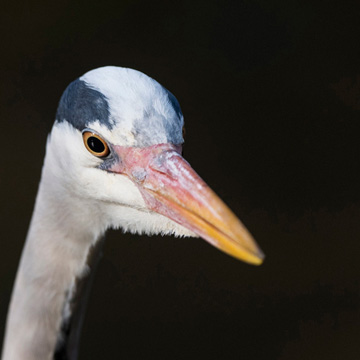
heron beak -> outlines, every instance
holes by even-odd
[[[260,265],[263,261],[264,255],[251,235],[241,222],[215,193],[209,187],[180,155],[181,147],[168,144],[162,144],[143,148],[126,148],[118,146],[113,146],[121,161],[110,170],[115,172],[124,173],[137,185],[147,205],[150,209],[167,217],[189,229],[219,249],[232,256],[251,264]]]

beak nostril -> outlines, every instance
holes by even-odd
[[[147,172],[144,168],[138,167],[137,167],[133,169],[131,173],[132,176],[135,181],[135,182],[140,183],[144,182],[147,176]]]

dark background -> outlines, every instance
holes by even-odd
[[[359,163],[360,99],[360,3],[326,1],[302,2],[292,0],[216,1],[36,1],[2,3],[0,15],[1,36],[0,103],[1,134],[0,337],[3,333],[8,303],[19,258],[30,219],[43,159],[46,136],[51,128],[58,101],[67,84],[90,69],[105,65],[115,65],[135,68],[153,77],[175,94],[182,106],[187,130],[185,156],[198,172],[245,223],[268,256],[261,268],[246,265],[218,251],[202,240],[124,235],[110,231],[92,291],[82,338],[80,359],[270,359],[286,360],[309,359],[360,359],[359,251],[360,219]]]

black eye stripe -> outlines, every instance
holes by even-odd
[[[105,147],[102,141],[101,141],[97,138],[92,136],[87,139],[87,143],[90,149],[93,151],[97,153],[102,153],[105,149]]]

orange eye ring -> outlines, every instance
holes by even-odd
[[[94,133],[89,131],[86,131],[82,134],[83,138],[84,144],[87,150],[92,154],[97,157],[101,157],[102,158],[108,156],[110,152],[109,148],[106,142],[98,135]]]

